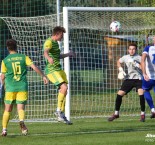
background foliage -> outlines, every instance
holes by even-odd
[[[15,17],[29,17],[46,15],[51,14],[55,14],[56,12],[56,6],[57,0],[0,0],[0,17],[12,16]],[[62,13],[62,9],[64,6],[85,7],[137,7],[151,7],[155,6],[155,0],[69,0],[71,1],[65,0],[60,0],[60,10]],[[1,48],[0,54],[0,58],[3,59],[6,55],[7,53],[4,48],[5,48],[5,40],[11,37],[7,27],[5,23],[0,19],[0,50]]]

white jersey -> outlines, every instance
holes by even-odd
[[[142,80],[142,72],[140,68],[138,66],[140,65],[141,61],[141,56],[137,54],[136,54],[132,56],[128,54],[129,55],[125,55],[119,59],[120,64],[121,63],[125,63],[126,65],[128,70],[128,74],[126,75],[125,79],[137,79]]]
[[[151,79],[155,80],[155,46],[146,46],[143,51],[143,53],[147,54],[147,55],[145,63],[147,64],[145,64],[146,66],[146,73],[150,79]]]

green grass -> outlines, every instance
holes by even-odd
[[[126,118],[122,117],[112,122],[107,122],[107,118],[79,119],[74,119],[72,120],[74,124],[70,126],[60,123],[30,123],[28,122],[26,123],[29,129],[29,134],[26,136],[22,136],[21,137],[19,128],[18,123],[16,123],[10,122],[8,128],[8,136],[6,137],[0,137],[0,145],[56,145],[132,145],[130,144],[137,145],[151,145],[155,143],[155,137],[151,138],[144,137],[148,134],[148,133],[154,135],[155,135],[155,128],[154,119],[150,120],[148,116],[146,122],[139,122],[139,118],[137,117],[132,118],[130,117]]]

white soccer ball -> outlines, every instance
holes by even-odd
[[[121,26],[120,22],[116,21],[113,21],[110,25],[110,30],[113,32],[119,32],[121,28]]]

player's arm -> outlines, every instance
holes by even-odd
[[[123,69],[121,65],[122,61],[122,58],[121,58],[117,60],[117,66],[119,71],[118,75],[118,79],[120,79],[121,80],[125,78],[126,74]]]
[[[1,76],[1,82],[3,86],[4,84],[5,76],[6,75],[1,73],[0,78]]]
[[[118,70],[121,66],[120,59],[117,60],[117,64]]]
[[[30,67],[37,73],[41,76],[42,76],[44,83],[45,84],[49,83],[48,82],[48,80],[44,74],[38,67],[33,64],[31,64]]]
[[[1,82],[3,86],[4,84],[5,78],[5,74],[7,71],[7,69],[3,61],[2,60],[1,67],[1,74],[0,78],[1,76]]]
[[[75,57],[75,51],[74,53],[71,49],[69,53],[61,54],[60,55],[60,59],[62,59],[66,57]]]
[[[53,64],[54,62],[53,57],[52,59],[49,55],[49,51],[52,47],[52,44],[50,40],[46,40],[44,44],[44,57],[47,59],[50,64]]]
[[[141,59],[141,64],[143,76],[146,81],[150,80],[149,79],[149,78],[146,72],[146,63],[145,65],[146,59],[149,51],[149,47],[151,46],[146,46],[143,51]]]
[[[141,66],[144,79],[147,81],[149,80],[149,78],[146,73],[146,67],[145,60],[146,62],[147,53],[143,53],[142,55],[141,62]]]
[[[49,50],[51,49],[46,48],[48,49],[44,49],[44,57],[47,59],[50,64],[53,64],[54,63],[54,59],[49,56]]]
[[[41,76],[42,76],[44,83],[45,84],[49,83],[48,82],[48,80],[44,74],[37,66],[33,64],[32,60],[27,56],[26,57],[26,65],[29,66],[37,73]]]

